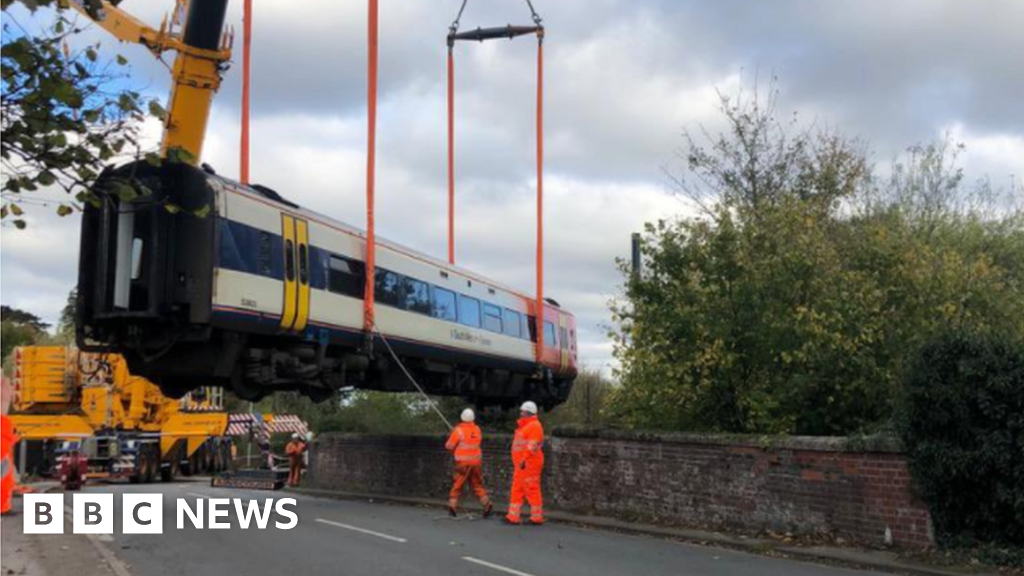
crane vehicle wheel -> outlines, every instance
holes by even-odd
[[[162,467],[160,473],[161,481],[166,482],[173,482],[180,470],[179,460],[180,456],[177,450],[172,452],[172,457],[167,467],[166,468]]]
[[[132,481],[138,483],[148,483],[152,481],[151,470],[149,462],[149,455],[147,450],[140,450],[140,451],[136,459],[136,473],[132,477]]]
[[[158,451],[156,450],[150,450],[149,466],[150,468],[147,474],[148,480],[150,482],[154,482],[159,480],[161,476],[161,463]]]

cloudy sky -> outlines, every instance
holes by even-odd
[[[685,214],[686,207],[672,195],[661,169],[672,166],[683,127],[718,127],[716,90],[730,93],[776,75],[783,108],[866,140],[877,163],[884,165],[908,145],[950,134],[968,147],[963,161],[970,177],[989,177],[997,185],[1024,174],[1024,3],[1019,0],[773,0],[533,0],[545,23],[547,292],[578,315],[583,362],[605,368],[611,360],[607,305],[621,283],[613,261],[629,252],[629,235],[648,221]],[[364,222],[366,45],[365,0],[255,0],[252,178],[300,204],[362,227]],[[457,46],[457,125],[458,263],[529,292],[533,285],[535,169],[533,159],[536,42],[524,39]],[[441,257],[446,251],[445,91],[445,34],[460,0],[383,0],[381,10],[381,87],[378,126],[378,234]],[[29,212],[29,230],[2,229],[2,301],[55,321],[76,277],[78,219],[59,219],[38,208]],[[233,67],[217,97],[203,159],[224,175],[238,175],[240,66]],[[138,47],[119,46],[94,29],[81,40],[104,40],[104,52],[120,51],[131,60],[133,83],[154,96],[167,93],[168,71]],[[469,0],[462,28],[530,22],[525,2],[519,0]],[[156,25],[167,2],[126,0],[121,6]],[[228,20],[240,31],[241,0],[232,0]]]

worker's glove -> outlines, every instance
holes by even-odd
[[[522,461],[519,466],[520,470],[525,470],[526,468],[526,462],[524,461]]]

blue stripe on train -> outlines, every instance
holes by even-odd
[[[218,220],[219,234],[219,243],[218,266],[227,269],[282,281],[284,277],[283,239],[280,235],[238,222],[222,218]],[[310,286],[314,289],[326,289],[328,271],[330,252],[310,245]]]

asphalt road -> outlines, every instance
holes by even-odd
[[[169,484],[92,486],[85,491],[115,493],[115,535],[93,538],[109,551],[132,576],[220,576],[235,574],[254,576],[366,575],[375,574],[414,575],[552,576],[579,575],[597,576],[630,574],[686,576],[869,576],[873,573],[772,558],[664,540],[619,534],[550,523],[542,527],[505,525],[497,519],[451,520],[440,510],[366,502],[335,500],[302,495],[216,488],[197,482]],[[175,498],[186,498],[194,508],[196,499],[212,497],[254,499],[296,497],[299,525],[292,530],[240,528],[232,511],[230,530],[176,529]],[[120,495],[128,493],[164,493],[164,533],[160,535],[121,535]],[[66,495],[66,511],[71,509],[71,495]]]

